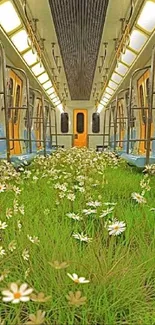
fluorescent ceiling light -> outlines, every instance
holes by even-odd
[[[136,57],[136,54],[134,53],[128,49],[126,49],[125,54],[121,54],[121,61],[125,63],[130,66],[132,64]]]
[[[118,85],[122,79],[122,77],[116,73],[113,73],[111,77],[112,81],[116,82]]]
[[[37,62],[37,53],[33,53],[32,50],[30,50],[24,54],[23,57],[27,64],[30,66],[35,63]]]
[[[47,73],[46,72],[44,73],[38,77],[39,82],[42,84],[48,80],[49,78]]]
[[[104,94],[107,99],[109,100],[111,97],[112,96],[107,93]]]
[[[100,100],[100,104],[102,104],[102,106],[105,106],[106,102],[104,100]]]
[[[58,101],[59,101],[59,97],[54,97],[56,98],[52,99],[52,102],[55,103]]]
[[[52,94],[55,90],[52,86],[51,88],[46,91],[48,95]]]
[[[60,104],[56,107],[61,111],[59,112],[63,112],[63,108],[62,104]]]
[[[108,87],[106,87],[105,91],[111,95],[114,93],[114,90]]]
[[[55,103],[53,99],[52,101],[55,106],[56,106],[60,104],[62,102],[58,99]]]
[[[121,75],[124,76],[128,70],[128,66],[127,68],[125,65],[120,62],[119,62],[117,67],[116,67],[115,71]]]
[[[52,87],[52,82],[51,81],[47,81],[47,82],[43,84],[43,88],[46,90],[51,87]]]
[[[106,104],[109,100],[104,96],[103,95],[102,99]]]
[[[3,2],[0,6],[0,23],[5,31],[8,33],[12,31],[21,25],[21,22],[19,17],[13,5],[10,1],[5,1],[7,2]]]
[[[116,83],[110,80],[108,84],[109,87],[112,88],[112,89],[110,89],[111,93],[111,95],[118,86]],[[109,88],[108,87],[108,89],[109,89]],[[112,90],[113,89],[113,92]]]
[[[42,64],[38,63],[36,65],[32,67],[32,70],[35,76],[37,76],[44,72],[45,70],[44,66]]]
[[[56,97],[57,95],[55,92],[51,94],[50,97],[52,99]]]
[[[134,50],[138,52],[140,51],[146,42],[148,38],[145,34],[140,31],[136,29],[132,31],[130,38],[130,42],[129,47]]]
[[[15,46],[18,50],[20,52],[21,52],[29,48],[29,46],[27,40],[28,36],[27,32],[23,29],[22,29],[11,37],[11,40]]]
[[[97,108],[97,113],[100,113],[104,107],[103,105],[99,104]]]
[[[147,1],[144,6],[139,17],[138,22],[137,20],[137,25],[141,27],[145,30],[151,33],[155,27],[155,2],[151,1]]]

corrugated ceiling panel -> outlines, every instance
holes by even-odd
[[[49,0],[50,5],[53,18],[58,39],[69,88],[72,101],[73,100],[89,100],[95,71],[99,48],[108,4],[108,0]]]

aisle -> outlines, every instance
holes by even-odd
[[[154,309],[155,275],[154,270],[155,248],[154,222],[155,214],[155,177],[142,173],[138,173],[116,157],[111,153],[97,153],[93,150],[73,148],[69,150],[62,150],[58,151],[48,158],[37,157],[31,166],[16,173],[12,166],[4,162],[0,164],[0,206],[1,210],[0,225],[0,260],[1,264],[0,277],[1,301],[0,308],[1,324],[12,325],[22,324],[77,325],[100,325],[145,324],[152,325],[154,321],[154,314],[149,312]]]

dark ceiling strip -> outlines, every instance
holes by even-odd
[[[109,0],[49,0],[50,5],[60,48],[69,88],[71,97],[74,100],[87,100],[90,98],[92,86],[97,60],[106,13]]]

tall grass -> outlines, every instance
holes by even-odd
[[[27,170],[31,170],[31,175],[27,179],[26,172],[21,172],[20,176],[13,179],[5,180],[6,184],[15,184],[23,191],[17,196],[10,186],[0,196],[0,208],[1,220],[9,225],[5,230],[1,230],[1,243],[7,254],[0,258],[1,268],[0,277],[4,270],[9,271],[8,276],[0,282],[1,290],[7,287],[9,283],[18,281],[22,283],[27,282],[37,293],[42,292],[51,297],[46,303],[40,303],[31,301],[15,305],[11,303],[4,303],[1,298],[0,309],[0,315],[7,325],[20,325],[26,322],[28,314],[34,313],[39,309],[46,311],[44,324],[59,325],[120,325],[125,324],[130,325],[145,324],[151,325],[155,324],[155,234],[154,227],[155,212],[149,210],[155,206],[155,179],[151,176],[150,183],[151,190],[145,193],[147,204],[138,204],[130,197],[133,192],[141,192],[140,182],[144,175],[127,166],[121,161],[117,162],[115,156],[98,155],[94,152],[73,149],[69,151],[61,151],[46,159],[38,158]],[[126,230],[118,236],[109,236],[105,223],[113,215],[117,220],[126,222]],[[79,307],[69,305],[66,296],[70,291],[75,292],[80,289],[82,296],[88,297],[86,303]],[[20,206],[24,205],[26,214],[22,215],[18,210],[10,219],[6,219],[6,208],[13,208],[15,196]],[[92,200],[103,202],[101,207],[97,208],[97,214],[85,216],[82,210],[90,208],[85,204]],[[75,201],[70,201],[67,197],[69,191],[73,191],[73,186],[78,184],[77,175],[82,175],[86,178],[80,186],[84,188],[85,192],[81,192],[74,187]],[[102,210],[108,208],[103,205],[106,201],[117,203],[113,214],[99,219]],[[76,273],[91,281],[87,284],[76,284],[67,276],[67,272]],[[81,242],[73,238],[72,234],[82,232],[93,239],[90,243]],[[56,260],[65,261],[69,264],[68,268],[57,270],[48,263]],[[78,213],[83,219],[79,221],[72,220],[65,215],[70,212]],[[32,243],[26,235],[37,236],[40,241],[37,245]],[[11,253],[8,248],[9,243],[14,240],[17,244],[17,248]],[[56,183],[66,184],[67,192],[55,188]],[[27,261],[23,259],[22,254],[26,248],[30,256]],[[65,194],[64,198],[59,197],[60,192]],[[21,230],[18,226],[20,220]],[[33,178],[36,175],[38,179]]]

